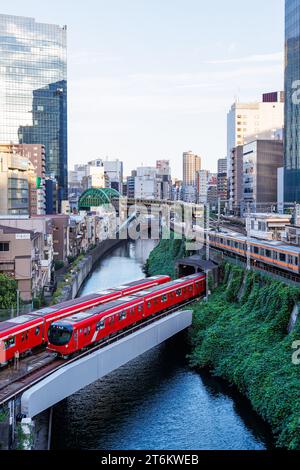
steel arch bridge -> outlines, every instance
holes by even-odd
[[[112,199],[118,198],[122,197],[121,196],[118,191],[112,188],[90,188],[81,195],[79,199],[79,210],[85,210],[89,211],[93,207],[98,207],[102,205],[111,203]]]

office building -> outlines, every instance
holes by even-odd
[[[58,206],[62,200],[67,199],[67,97],[66,28],[55,25],[38,23],[32,18],[4,15],[0,15],[0,81],[1,85],[0,94],[0,143],[27,144],[39,144],[45,146],[45,160],[47,176],[55,178],[58,183]]]
[[[258,140],[250,143],[243,146],[243,210],[254,212],[260,211],[265,212],[270,210],[277,205],[277,178],[278,168],[281,168],[283,164],[283,142]]]
[[[300,0],[286,0],[285,3],[285,92],[286,99],[285,110],[285,129],[284,162],[284,202],[289,203],[300,202],[300,136],[299,132],[300,126],[300,115],[299,111],[300,107],[299,90],[300,68]]]
[[[169,160],[157,160],[156,164],[157,174],[157,178],[160,180],[161,184],[161,199],[166,200],[170,200],[171,198],[172,181],[171,176],[171,171],[170,164]]]
[[[185,152],[183,155],[183,186],[191,186],[196,187],[196,184],[197,172],[201,170],[201,158],[193,153],[192,151],[188,151],[190,152]]]
[[[161,199],[161,181],[157,177],[157,169],[154,167],[138,167],[137,170],[137,175],[135,178],[135,199],[143,199],[147,200],[156,199]]]
[[[226,173],[227,175],[227,159],[225,158],[223,158],[218,160],[218,174],[222,174]]]
[[[131,173],[131,175],[127,177],[127,194],[126,194],[128,198],[134,199],[135,195],[135,179],[137,176],[137,171],[135,170],[134,169]]]
[[[227,116],[227,161],[228,177],[231,177],[230,171],[231,165],[230,159],[232,149],[249,142],[262,139],[267,140],[282,140],[282,130],[284,126],[284,101],[282,92],[277,92],[273,93],[267,93],[263,95],[261,102],[257,102],[241,103],[237,101],[233,104]]]
[[[209,172],[206,170],[201,170],[197,172],[197,185],[198,203],[203,204],[207,203],[207,194],[208,186]]]
[[[240,208],[243,197],[243,146],[241,145],[236,147],[231,150],[230,167],[230,174],[231,176],[229,180],[229,207],[230,211],[236,215],[240,215]]]

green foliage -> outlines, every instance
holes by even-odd
[[[146,263],[145,267],[145,271],[149,276],[158,275],[168,275],[172,278],[175,278],[175,261],[185,256],[186,256],[185,245],[185,240],[177,240],[173,238],[167,240],[161,240],[157,246],[151,253]]]
[[[64,262],[61,260],[56,260],[55,259],[54,264],[55,271],[57,271],[61,269],[65,266]]]
[[[3,309],[9,309],[7,308],[15,307],[17,303],[17,290],[18,286],[16,281],[12,278],[4,274],[0,274],[0,308]]]
[[[300,319],[297,323],[295,330],[289,335],[287,331],[291,313],[295,304],[299,301],[300,293],[298,289],[251,272],[246,275],[240,299],[238,301],[238,294],[243,283],[243,270],[235,267],[225,266],[224,283],[213,294],[207,303],[199,301],[194,307],[194,320],[191,336],[193,351],[190,357],[191,367],[210,367],[216,375],[221,376],[237,386],[250,400],[255,410],[271,425],[277,440],[278,446],[300,450],[300,366],[293,365],[292,358],[292,343],[300,339]]]

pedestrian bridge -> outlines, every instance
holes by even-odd
[[[27,425],[35,417],[64,399],[96,381],[139,356],[162,343],[173,336],[191,326],[192,322],[192,310],[186,310],[173,313],[146,326],[126,336],[119,340],[69,364],[66,365],[26,390],[21,397],[21,412],[24,417],[23,423]]]

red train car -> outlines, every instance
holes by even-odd
[[[44,323],[43,318],[37,318],[31,315],[25,315],[0,323],[0,364],[4,364],[13,359],[17,350],[20,355],[43,344],[43,335]]]
[[[66,357],[90,346],[98,343],[143,320],[148,317],[156,315],[204,295],[206,290],[206,283],[205,276],[197,274],[173,281],[165,284],[136,294],[131,296],[118,299],[101,306],[74,315],[52,324],[49,330],[48,341],[48,349],[57,352],[60,356]]]
[[[45,322],[43,342],[47,342],[48,338],[48,330],[52,322],[66,317],[77,312],[81,312],[97,306],[137,292],[146,289],[161,285],[170,281],[170,276],[156,276],[150,278],[142,279],[128,283],[125,285],[91,294],[53,306],[42,309],[32,313],[36,317],[43,317]]]
[[[126,296],[131,293],[135,293],[142,289],[160,285],[171,280],[169,276],[156,276],[154,277],[137,280],[116,288],[84,296],[80,298],[42,309],[24,316],[9,320],[5,322],[0,322],[0,364],[6,364],[9,360],[13,359],[16,353],[23,354],[29,351],[48,342],[48,331],[52,322],[57,321],[77,312],[82,312],[86,310]]]

